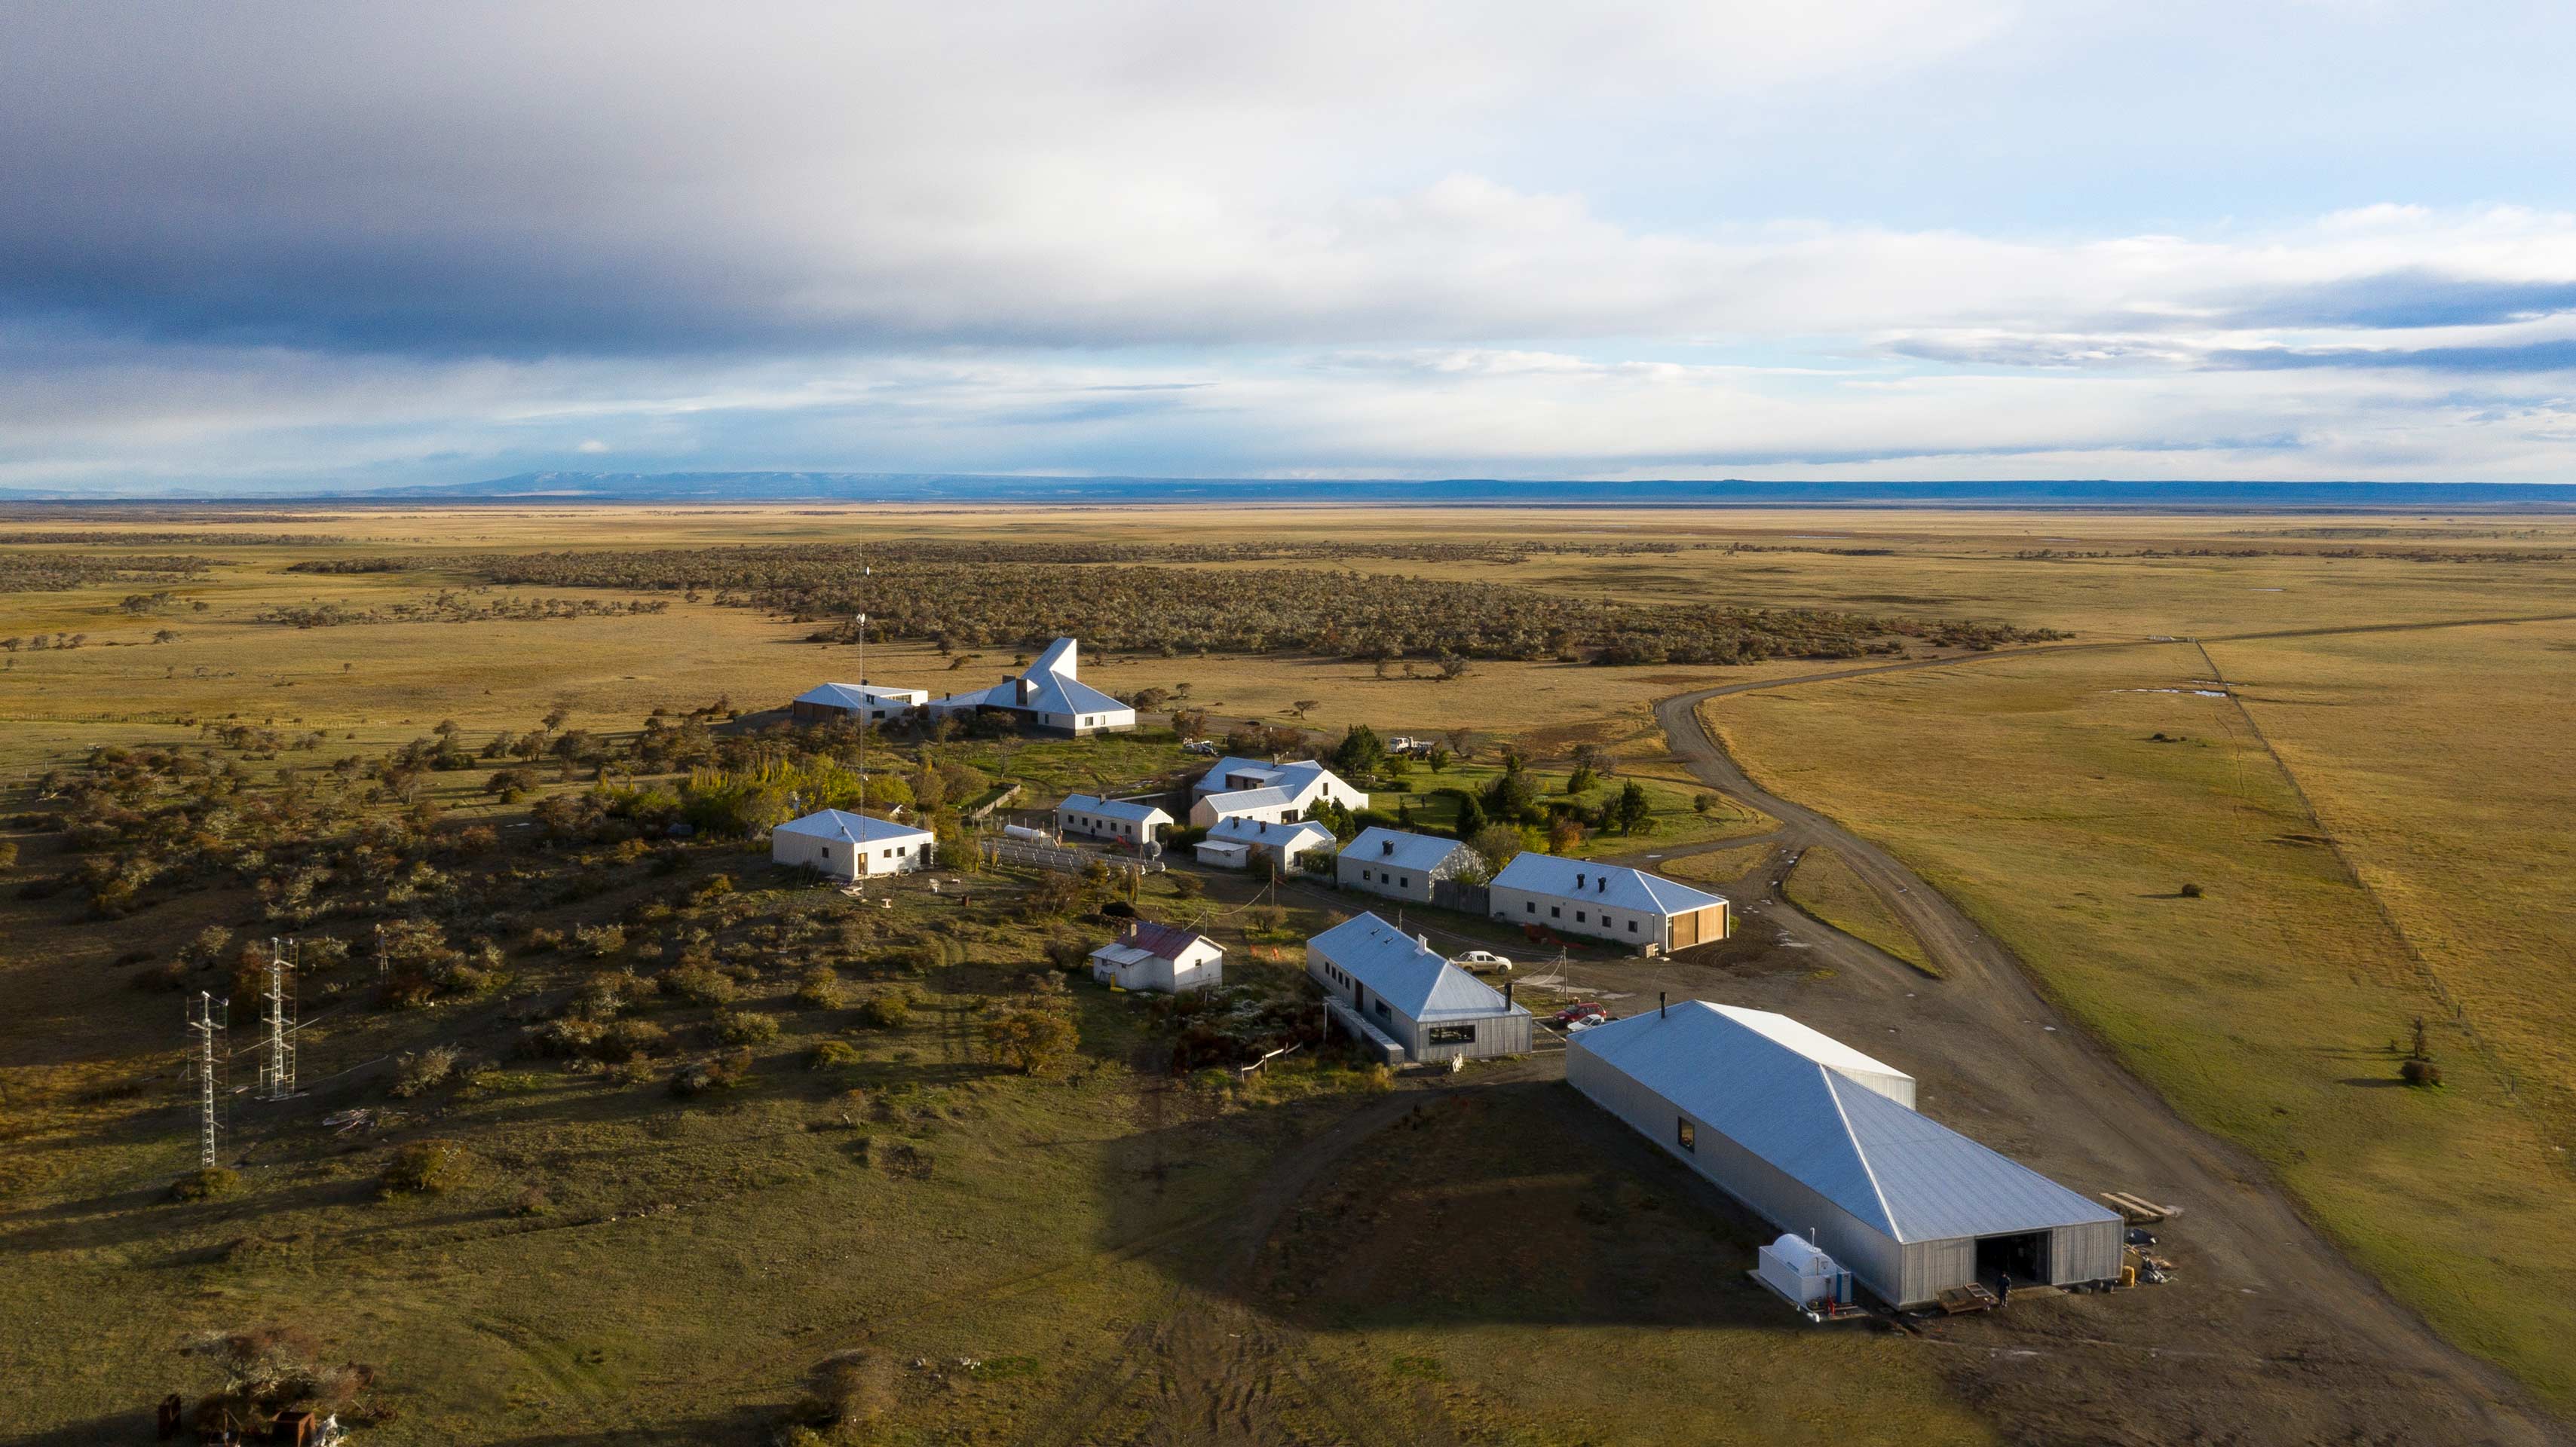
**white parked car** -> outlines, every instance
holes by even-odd
[[[1197,755],[1216,756],[1219,752],[1218,746],[1212,742],[1204,740],[1192,740],[1183,745],[1185,753]]]
[[[1514,963],[1508,958],[1483,950],[1472,950],[1454,958],[1451,962],[1467,969],[1472,973],[1487,972],[1510,973]]]
[[[1585,1015],[1568,1024],[1564,1027],[1566,1034],[1580,1033],[1608,1023],[1606,1015]]]

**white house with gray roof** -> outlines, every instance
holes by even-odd
[[[1731,923],[1727,899],[1631,868],[1526,852],[1516,855],[1489,883],[1489,913],[1494,919],[1524,926],[1536,925],[1559,934],[1587,936],[1664,953],[1726,938]]]
[[[1320,825],[1302,822],[1279,823],[1245,817],[1228,817],[1209,830],[1197,850],[1200,861],[1228,867],[1252,867],[1266,862],[1282,873],[1297,871],[1299,856],[1317,853],[1331,855],[1336,837]],[[1238,847],[1244,852],[1238,862],[1231,851]]]
[[[1308,940],[1307,972],[1323,990],[1332,1019],[1390,1063],[1527,1054],[1531,1047],[1531,1013],[1500,992],[1450,963],[1422,939],[1407,934],[1372,913],[1364,913]]]
[[[1015,715],[1030,730],[1077,736],[1134,728],[1136,720],[1133,708],[1078,679],[1078,644],[1072,637],[1057,638],[1025,671],[989,688],[966,692],[931,701],[926,706],[935,718],[986,711]]]
[[[828,808],[773,827],[771,834],[773,863],[809,867],[830,876],[849,879],[913,872],[931,867],[936,837],[928,830],[872,816]]]
[[[1305,819],[1319,802],[1328,798],[1348,809],[1366,809],[1370,796],[1338,777],[1319,761],[1305,760],[1279,764],[1231,756],[1217,761],[1194,786],[1190,821],[1196,827],[1210,827],[1227,818],[1247,817],[1278,822]]]
[[[1484,867],[1480,856],[1459,840],[1373,826],[1364,830],[1340,850],[1336,862],[1336,878],[1339,886],[1425,904],[1432,900],[1434,881],[1453,879]]]
[[[926,690],[874,686],[863,681],[858,683],[822,683],[791,701],[790,716],[801,722],[818,722],[841,719],[874,724],[903,719],[929,700]]]
[[[1142,801],[1105,799],[1086,794],[1075,794],[1066,798],[1055,810],[1055,822],[1060,835],[1113,842],[1134,846],[1160,842],[1163,832],[1177,822],[1163,808]]]
[[[1914,1110],[1911,1077],[1785,1017],[1697,1000],[1604,1024],[1570,1038],[1566,1060],[1567,1082],[1776,1227],[1808,1237],[1886,1302],[1904,1309],[1933,1303],[1943,1290],[1976,1282],[2067,1286],[2114,1279],[2121,1269],[2124,1239],[2120,1216]]]

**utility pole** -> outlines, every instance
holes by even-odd
[[[857,639],[857,657],[862,703],[858,749],[858,769],[861,785],[860,812],[864,814],[868,803],[868,781],[866,761],[868,736],[876,712],[875,697],[869,686],[864,661],[867,615],[862,611],[856,615]],[[863,578],[867,576],[867,570],[863,569]]]
[[[189,1004],[188,1027],[198,1038],[193,1067],[198,1078],[200,1168],[211,1169],[217,1164],[218,1109],[221,1095],[220,1078],[226,1054],[229,1001],[216,1002],[209,991],[201,991],[198,1000]]]
[[[296,1055],[292,978],[283,944],[273,936],[265,1005],[266,1046],[261,1075],[262,1098],[280,1102],[295,1095]]]

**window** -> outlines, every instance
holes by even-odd
[[[1687,1118],[1677,1116],[1677,1142],[1681,1149],[1687,1152],[1695,1153],[1695,1133],[1693,1125]]]
[[[1525,901],[1525,912],[1534,914],[1536,910],[1535,902],[1529,901]]]
[[[1582,910],[1577,910],[1575,918],[1577,923],[1583,923],[1588,922],[1586,912]]]
[[[1639,933],[1639,924],[1637,920],[1631,919],[1626,923],[1626,928],[1629,933]]]
[[[1561,917],[1562,913],[1560,906],[1551,905],[1549,913],[1551,918],[1556,918]]]
[[[1410,883],[1409,876],[1403,876],[1398,879],[1399,887],[1409,888]]]
[[[1473,1024],[1434,1026],[1428,1028],[1427,1043],[1434,1046],[1445,1045],[1470,1045],[1475,1042],[1476,1030]]]
[[[1385,1000],[1381,999],[1374,1002],[1374,1011],[1381,1019],[1391,1019],[1391,1013]]]

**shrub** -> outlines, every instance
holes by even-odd
[[[575,928],[574,939],[583,952],[594,958],[607,958],[623,953],[626,947],[626,934],[622,926],[609,925],[597,927],[583,926]]]
[[[1058,1074],[1072,1057],[1079,1038],[1075,1025],[1063,1011],[1043,1005],[1017,1005],[1004,1010],[985,1022],[981,1031],[987,1056],[1028,1076]]]
[[[2435,1062],[2424,1059],[2409,1059],[2401,1065],[2401,1079],[2409,1085],[2430,1087],[2440,1085],[2442,1081],[2440,1069]]]
[[[703,965],[683,967],[663,977],[664,987],[693,1003],[704,1005],[721,1005],[731,1002],[739,993],[736,981]]]
[[[513,1202],[513,1214],[523,1217],[531,1217],[549,1214],[553,1208],[549,1195],[541,1187],[531,1186],[521,1191]]]
[[[874,994],[862,1005],[859,1015],[860,1023],[872,1028],[885,1029],[901,1029],[909,1023],[913,1005],[909,991],[897,989]]]
[[[2204,893],[2203,887],[2196,883],[2186,882],[2181,885],[2178,891],[2178,896],[2182,898],[2190,898],[2194,899],[2203,897]]]
[[[746,1083],[750,1074],[752,1061],[748,1049],[740,1049],[725,1055],[683,1065],[671,1078],[670,1088],[672,1095],[686,1099],[715,1090],[734,1088]]]
[[[809,1068],[816,1070],[825,1070],[851,1067],[862,1063],[862,1053],[848,1042],[837,1040],[826,1040],[816,1047],[809,1059]]]
[[[661,1025],[645,1020],[628,1019],[618,1021],[606,1029],[590,1047],[592,1057],[611,1065],[646,1059],[659,1052],[668,1041],[668,1032]]]
[[[409,1143],[397,1149],[387,1167],[381,1190],[387,1196],[410,1193],[441,1195],[468,1186],[478,1173],[479,1163],[461,1142],[444,1139],[430,1139]]]
[[[565,941],[564,933],[553,928],[540,926],[531,929],[528,934],[525,949],[532,954],[550,952],[561,948]]]
[[[20,847],[16,841],[0,840],[0,870],[15,868],[20,858]]]
[[[719,1014],[716,1023],[717,1034],[726,1044],[744,1046],[767,1043],[777,1038],[780,1031],[778,1019],[773,1015],[757,1012],[741,1012],[727,1011]]]
[[[845,1003],[845,993],[839,975],[829,967],[818,966],[806,971],[794,998],[801,1004],[816,1009],[838,1009]]]
[[[448,1082],[455,1075],[460,1052],[452,1046],[435,1046],[416,1053],[406,1053],[398,1057],[396,1082],[390,1093],[399,1098],[407,1098],[424,1093]]]
[[[181,1201],[196,1201],[225,1199],[241,1194],[246,1187],[246,1180],[239,1171],[222,1165],[192,1170],[177,1179],[170,1190],[173,1199]]]

